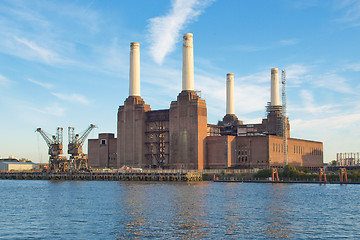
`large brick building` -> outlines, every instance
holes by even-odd
[[[135,167],[152,168],[195,169],[214,168],[254,168],[283,167],[284,161],[282,108],[279,103],[279,82],[277,69],[271,69],[271,102],[268,109],[267,118],[263,119],[262,123],[254,124],[245,124],[237,118],[234,112],[233,74],[227,74],[227,99],[226,116],[216,125],[207,123],[207,109],[205,101],[198,96],[194,90],[193,45],[193,34],[185,34],[183,41],[183,71],[182,90],[177,97],[177,101],[172,101],[169,109],[153,111],[140,96],[140,64],[139,43],[131,43],[130,66],[129,96],[119,108],[117,118],[117,138],[112,134],[99,134],[99,139],[89,139],[89,165],[94,168],[112,167],[119,168],[124,165]],[[288,164],[315,169],[323,166],[323,144],[319,142],[290,138],[290,124],[286,117],[286,131],[288,151],[287,158]]]

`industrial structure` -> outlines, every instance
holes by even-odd
[[[245,124],[235,115],[234,88],[234,74],[228,73],[226,77],[226,113],[222,120],[215,124],[207,124],[207,104],[194,90],[193,34],[189,33],[183,35],[183,54],[182,89],[176,100],[171,102],[169,109],[159,110],[151,110],[150,106],[140,96],[140,43],[130,43],[130,64],[129,95],[123,104],[119,107],[117,117],[117,139],[112,133],[100,134],[98,139],[89,139],[89,165],[93,167],[110,167],[119,168],[124,165],[145,168],[182,169],[235,168],[281,168],[285,165],[302,166],[314,170],[323,166],[323,143],[319,142],[290,138],[290,125],[286,113],[286,76],[284,71],[282,76],[283,94],[283,105],[280,104],[279,85],[279,70],[275,68],[271,69],[271,100],[267,108],[267,116],[261,123]]]
[[[82,134],[75,134],[75,130],[74,127],[68,127],[68,136],[69,140],[68,147],[68,153],[71,154],[70,159],[68,159],[64,156],[60,156],[63,154],[63,128],[58,126],[57,130],[56,135],[51,135],[47,133],[40,128],[37,128],[36,132],[39,132],[47,144],[48,148],[49,160],[49,170],[54,171],[65,172],[71,170],[79,171],[80,170],[88,170],[88,156],[83,153],[82,147],[86,139],[92,130],[96,125],[91,124]]]
[[[68,154],[71,154],[70,159],[71,164],[72,162],[72,169],[77,170],[84,170],[88,169],[88,157],[85,153],[84,155],[82,147],[90,132],[95,128],[95,124],[90,124],[90,125],[83,133],[79,134],[75,134],[75,128],[73,127],[69,127],[68,130]]]
[[[337,153],[336,165],[339,166],[360,166],[360,153],[358,152],[356,153]]]
[[[59,156],[64,153],[63,152],[63,128],[59,127],[57,129],[56,135],[51,135],[47,133],[40,128],[37,128],[36,132],[39,132],[45,141],[49,149],[48,148],[49,160],[49,164],[50,170],[57,171],[64,171],[68,170],[70,163],[70,161],[64,156]]]

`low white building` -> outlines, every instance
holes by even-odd
[[[11,161],[11,162],[4,161],[0,161],[0,171],[26,171],[36,169],[40,168],[39,167],[39,165],[31,162],[15,162]]]

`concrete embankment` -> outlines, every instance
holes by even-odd
[[[255,178],[243,178],[239,176],[237,176],[231,175],[233,176],[225,175],[214,175],[212,181],[217,182],[233,182],[233,183],[237,182],[237,183],[241,182],[262,183],[278,183],[287,184],[291,183],[312,184],[360,184],[360,181],[355,181],[350,179],[346,181],[341,182],[340,180],[322,181],[318,181],[320,180],[315,178],[309,179],[296,179],[289,178],[283,179],[279,179],[279,181],[275,181],[267,179]],[[205,179],[204,177],[204,180],[210,180],[209,178]]]
[[[102,172],[87,172],[65,173],[58,173],[36,172],[0,172],[0,179],[6,179],[29,180],[82,180],[115,181],[202,181],[202,174],[198,173],[187,172],[171,173],[139,172],[135,173],[127,172],[106,173]]]
[[[319,181],[319,178],[303,179],[293,179],[289,178],[285,179],[281,179],[278,181],[272,181],[271,179],[261,178],[254,178],[250,172],[233,173],[235,172],[228,173],[220,172],[216,173],[205,171],[200,172],[194,171],[185,172],[187,171],[152,171],[150,172],[74,172],[61,173],[35,172],[0,172],[0,179],[34,180],[63,180],[107,181],[166,181],[171,182],[175,181],[178,182],[201,181],[226,182],[242,182],[265,183],[292,183],[315,184],[360,184],[360,181],[355,181],[351,179],[347,182],[342,182],[338,180]]]

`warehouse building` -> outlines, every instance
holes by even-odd
[[[0,171],[30,171],[35,169],[39,169],[39,165],[31,162],[20,162],[15,158],[9,157],[11,158],[4,159],[0,159]]]

